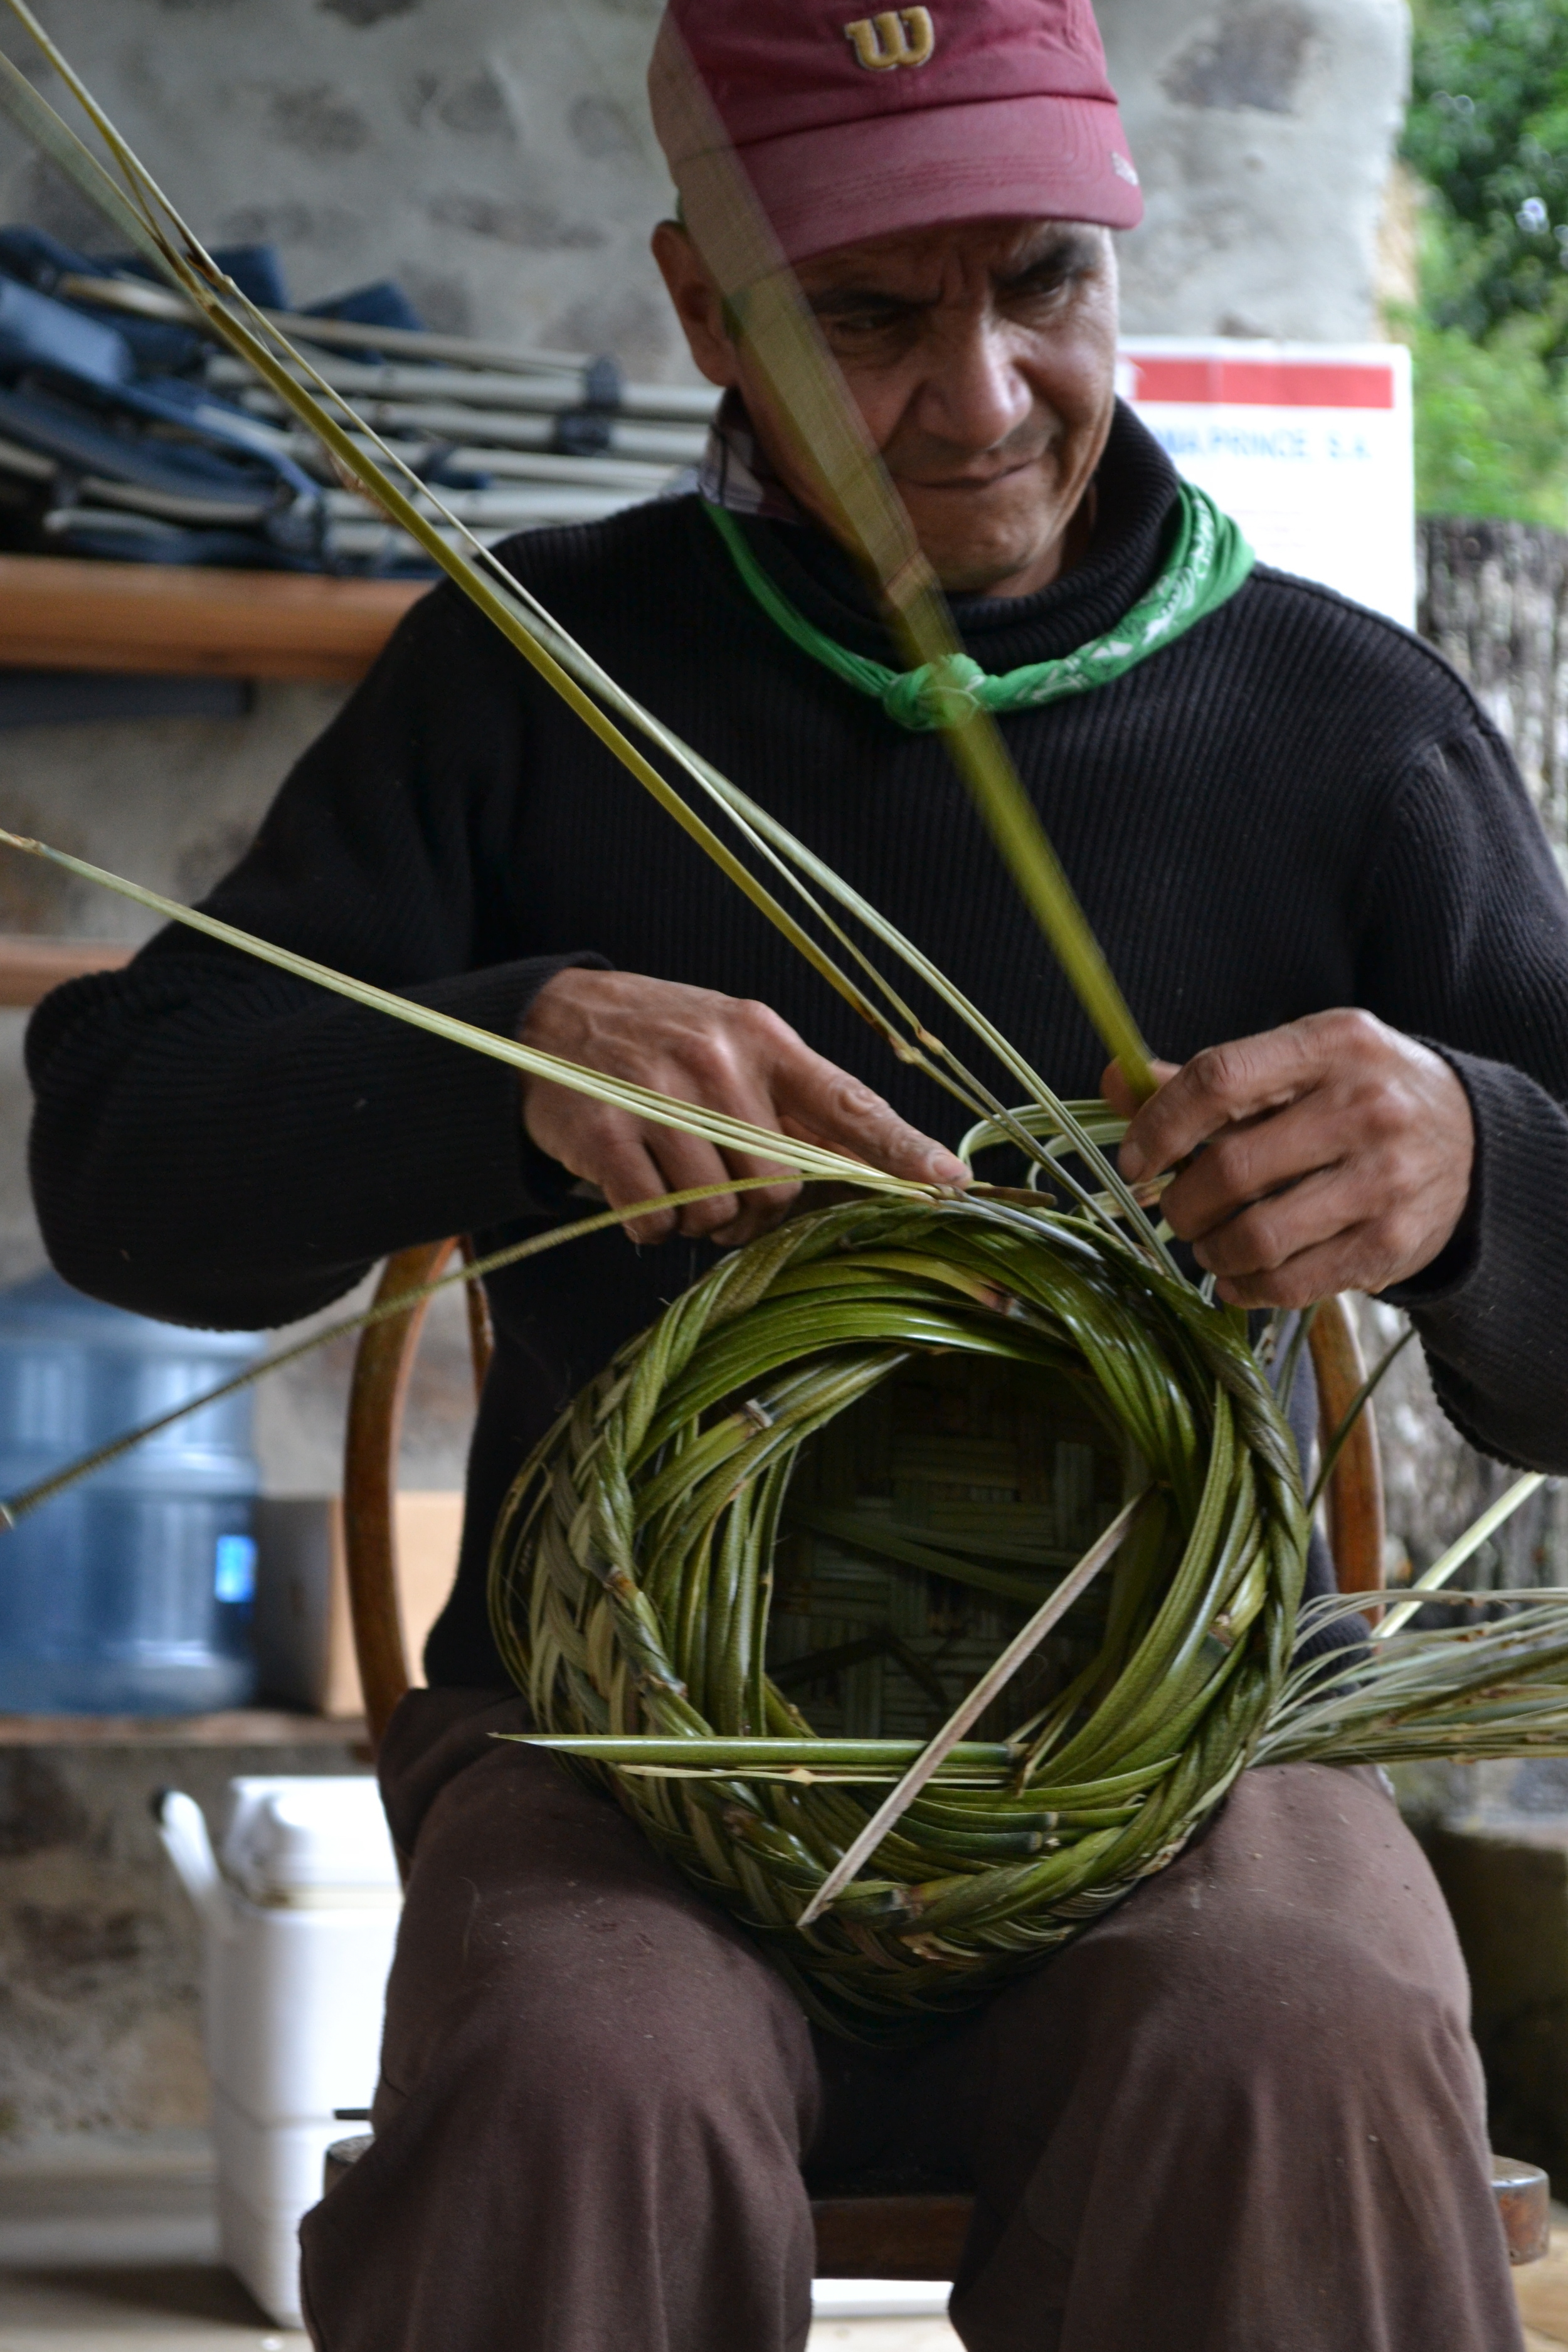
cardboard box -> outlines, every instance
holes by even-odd
[[[263,1697],[323,1716],[353,1717],[363,1712],[350,1615],[340,1497],[262,1498],[256,1516],[258,1549],[255,1637]],[[423,1684],[422,1653],[426,1637],[452,1588],[460,1540],[464,1496],[458,1490],[400,1491],[395,1503],[400,1611],[412,1681]]]

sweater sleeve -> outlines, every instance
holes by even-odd
[[[271,1327],[338,1297],[377,1257],[415,1242],[501,1223],[547,1207],[551,1169],[528,1145],[520,1117],[517,1073],[501,1064],[339,998],[177,925],[156,936],[124,971],[70,982],[39,1005],[26,1039],[35,1104],[30,1169],[40,1223],[53,1263],[81,1289],[146,1314],[216,1327]],[[512,1036],[532,995],[563,965],[603,961],[593,953],[522,955],[509,845],[527,771],[526,698],[518,691],[517,657],[447,591],[437,591],[409,614],[368,677],[287,780],[247,857],[203,904],[227,922],[482,1027]]]
[[[1458,1234],[1429,1269],[1384,1295],[1416,1323],[1444,1410],[1473,1444],[1509,1462],[1553,1473],[1568,1471],[1568,898],[1549,845],[1507,749],[1483,722],[1432,748],[1405,783],[1368,888],[1362,938],[1360,1002],[1444,1055],[1467,1091],[1476,1126],[1476,1160],[1470,1202]]]

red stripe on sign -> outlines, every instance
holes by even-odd
[[[1135,401],[1139,404],[1180,404],[1389,410],[1395,404],[1394,370],[1384,366],[1278,360],[1244,360],[1163,357],[1139,358],[1129,354],[1136,377]]]

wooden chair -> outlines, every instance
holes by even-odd
[[[394,1509],[403,1408],[426,1308],[424,1302],[364,1331],[359,1343],[349,1406],[344,1476],[345,1549],[355,1644],[372,1740],[377,1745],[394,1709],[411,1684],[398,1610]],[[828,2194],[814,2200],[817,2277],[942,2280],[954,2275],[973,2202],[963,2193]],[[1342,1591],[1372,1591],[1383,1584],[1384,1506],[1377,1429],[1369,1405],[1341,1451],[1325,1498],[1330,1542]],[[1354,1326],[1344,1301],[1336,1297],[1320,1307],[1309,1340],[1318,1389],[1320,1442],[1326,1444],[1339,1429],[1366,1375]],[[1514,2264],[1535,2261],[1547,2252],[1550,2215],[1548,2178],[1539,2168],[1492,2157],[1492,2187]],[[378,1305],[423,1287],[465,1244],[450,1240],[405,1250],[387,1262],[376,1295]],[[492,1347],[482,1288],[476,1283],[466,1291],[476,1391],[482,1386]],[[363,2137],[342,2141],[327,2156],[327,2188],[369,2143]]]

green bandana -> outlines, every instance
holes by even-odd
[[[1030,709],[1088,691],[1121,676],[1223,604],[1243,585],[1256,559],[1237,525],[1201,490],[1184,479],[1178,485],[1180,522],[1160,573],[1154,583],[1113,629],[1068,655],[993,677],[967,656],[955,656],[937,676],[931,664],[903,674],[843,646],[808,622],[759,564],[731,513],[707,501],[704,509],[727,546],[742,579],[763,610],[795,645],[862,693],[879,699],[889,718],[910,730],[930,730],[955,721],[974,706],[997,714]]]

